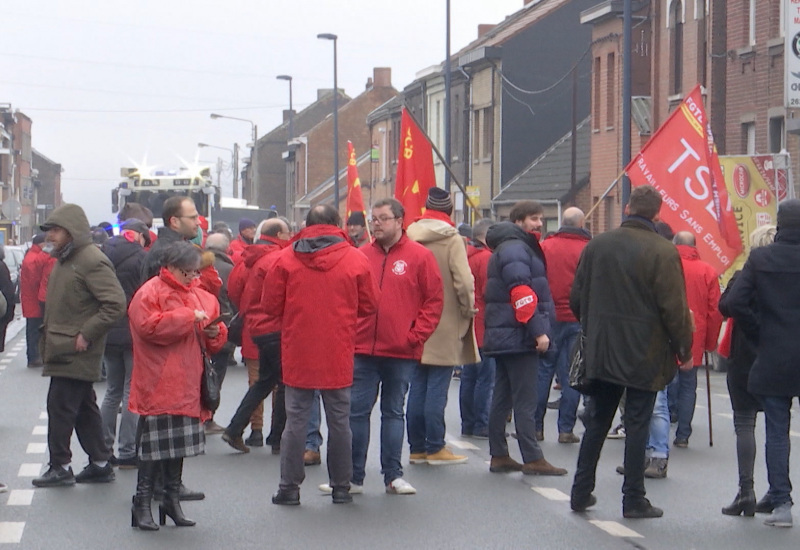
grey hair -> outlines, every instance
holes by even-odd
[[[230,242],[228,236],[223,233],[212,233],[207,236],[205,247],[206,249],[225,253],[228,249]]]
[[[777,231],[776,225],[763,225],[756,228],[750,235],[750,244],[751,250],[759,247],[766,246],[774,242]]]
[[[681,245],[696,246],[696,239],[694,234],[688,231],[680,231],[673,237],[673,243],[676,245]]]
[[[473,239],[482,241],[485,240],[486,235],[490,227],[494,226],[497,222],[491,219],[486,218],[482,218],[475,223],[472,229]]]
[[[570,207],[565,209],[562,216],[562,226],[579,228],[583,226],[585,220],[585,216],[584,212],[580,209],[576,207]]]
[[[166,248],[162,262],[162,266],[186,270],[193,269],[198,269],[201,263],[201,249],[190,243],[185,241],[181,241],[170,245]]]

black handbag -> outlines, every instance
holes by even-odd
[[[584,395],[592,395],[596,394],[598,390],[597,385],[595,380],[588,377],[587,372],[585,353],[585,342],[586,338],[582,329],[576,339],[571,351],[570,357],[569,380],[569,386]]]
[[[203,370],[200,387],[201,392],[201,403],[202,407],[213,412],[216,411],[220,404],[220,386],[218,373],[213,367],[211,360],[204,346],[200,332],[196,329],[200,344],[203,363]]]
[[[244,319],[241,312],[237,312],[233,317],[228,324],[228,334],[227,341],[237,346],[242,346],[242,338]]]

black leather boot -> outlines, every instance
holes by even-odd
[[[141,461],[139,465],[136,490],[136,493],[133,498],[133,504],[131,512],[131,526],[147,531],[154,531],[160,529],[154,522],[151,509],[151,503],[153,495],[153,472],[158,466],[156,462],[152,461]]]
[[[756,497],[753,489],[745,490],[741,488],[733,502],[728,506],[722,508],[722,514],[726,515],[737,516],[741,514],[748,517],[754,517],[756,510]]]
[[[180,502],[180,490],[182,478],[183,458],[173,459],[163,461],[164,465],[163,471],[164,475],[164,488],[165,492],[164,496],[163,503],[159,505],[159,521],[160,525],[165,525],[167,515],[173,520],[176,526],[182,527],[187,526],[194,526],[195,522],[185,517],[182,510]]]

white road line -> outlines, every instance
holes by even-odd
[[[459,449],[466,450],[479,450],[479,447],[471,443],[457,439],[453,438],[448,438],[447,442],[453,446]]]
[[[16,352],[8,352],[4,355],[7,357],[17,357],[18,355],[18,353]]]
[[[12,362],[12,359],[0,359],[0,364],[8,364]]]
[[[733,420],[733,415],[730,413],[714,413],[718,416],[729,419]]]
[[[41,474],[42,464],[40,463],[24,463],[20,465],[18,473],[18,477],[37,477]]]
[[[619,537],[640,538],[644,538],[642,535],[634,531],[615,521],[590,520],[589,522],[604,531],[613,536]]]
[[[725,393],[712,393],[713,396],[721,398],[729,398],[729,394]]]
[[[4,364],[2,365],[0,365],[0,370],[4,370],[6,369],[6,365]]]
[[[48,427],[46,426],[35,426],[32,431],[32,435],[47,435],[48,431]]]
[[[796,437],[800,437],[800,433],[795,431],[791,431],[789,432],[790,436]]]
[[[39,416],[39,419],[44,420],[48,419],[48,416],[46,412],[41,412]]]
[[[47,449],[47,443],[29,443],[26,450],[26,454],[42,454],[46,453]]]
[[[30,506],[32,502],[34,491],[33,489],[25,489],[23,490],[11,490],[9,493],[9,497],[6,505],[13,506]]]
[[[558,489],[546,487],[540,487],[532,486],[531,489],[536,492],[543,496],[549,500],[556,501],[569,501],[570,499],[569,495],[566,494]]]
[[[20,543],[26,522],[0,522],[0,543]]]

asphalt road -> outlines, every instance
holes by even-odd
[[[730,518],[719,512],[736,494],[736,463],[731,415],[723,374],[711,376],[714,446],[710,447],[704,376],[698,389],[698,407],[689,448],[672,450],[667,480],[647,480],[648,498],[666,511],[664,518],[652,520],[626,520],[621,517],[621,477],[613,471],[621,461],[623,441],[607,441],[598,471],[597,506],[584,515],[570,512],[568,498],[578,445],[558,445],[553,410],[546,417],[544,452],[551,463],[569,468],[571,474],[560,479],[517,475],[488,473],[488,441],[458,439],[458,381],[452,383],[447,415],[450,445],[469,456],[468,464],[442,467],[409,464],[404,477],[419,490],[416,496],[385,495],[378,461],[379,417],[373,413],[373,430],[364,495],[356,496],[353,505],[334,505],[315,488],[327,480],[325,466],[308,467],[299,507],[277,507],[269,502],[279,480],[279,460],[265,447],[244,455],[235,453],[216,436],[209,436],[206,455],[186,460],[184,480],[189,487],[206,491],[206,501],[185,503],[184,512],[199,523],[193,528],[178,529],[170,525],[153,534],[130,528],[130,501],[135,485],[136,471],[118,471],[114,484],[34,490],[29,480],[45,470],[47,460],[45,401],[48,383],[38,369],[26,369],[23,330],[0,356],[0,478],[11,490],[0,496],[0,544],[5,548],[44,549],[137,549],[146,547],[207,549],[294,548],[476,549],[571,548],[708,549],[797,548],[800,544],[800,529],[771,529],[761,524],[763,518]],[[217,417],[221,424],[228,421],[246,388],[245,368],[230,368],[223,390],[223,403]],[[762,447],[757,458],[756,488],[759,495],[767,489]],[[75,439],[73,466],[77,473],[88,461]],[[756,435],[763,445],[763,422],[760,418]],[[796,476],[800,463],[795,453],[791,461]],[[100,382],[96,386],[99,401],[106,386]],[[512,457],[520,454],[511,440]]]

